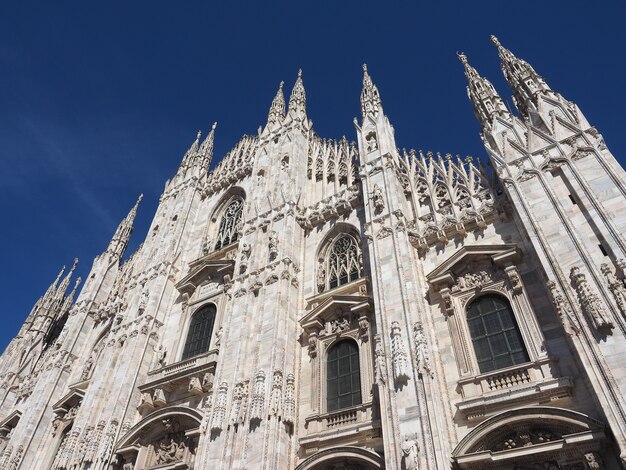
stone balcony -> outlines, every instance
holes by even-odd
[[[380,436],[380,421],[374,417],[373,412],[372,401],[348,408],[310,416],[305,419],[306,435],[299,439],[299,443],[305,450],[307,454],[317,451],[319,448],[339,442],[346,443],[355,443]]]
[[[479,419],[502,408],[511,406],[515,404],[531,404],[562,399],[570,397],[572,393],[573,381],[571,377],[558,377],[555,373],[556,368],[553,360],[545,358],[536,361],[517,365],[462,379],[458,383],[461,390],[462,400],[456,404],[458,410],[467,420]]]
[[[213,349],[204,354],[190,358],[149,371],[147,381],[139,387],[142,397],[138,409],[143,415],[156,409],[193,395],[199,396],[204,394],[212,389],[214,373],[219,349]]]

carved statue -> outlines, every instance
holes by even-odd
[[[157,465],[180,461],[183,459],[184,453],[186,446],[185,442],[178,436],[174,436],[169,435],[157,441],[155,447],[156,461]]]
[[[220,347],[223,334],[223,327],[220,327],[216,333],[215,336],[215,348],[218,349]]]
[[[147,289],[146,289],[142,291],[139,303],[138,310],[139,314],[141,315],[145,310],[147,306],[149,299],[149,293]]]
[[[405,470],[417,470],[418,466],[418,454],[419,450],[417,442],[410,436],[406,435],[403,440],[401,444],[401,448],[403,456],[404,466]]]
[[[590,470],[602,470],[604,467],[602,460],[600,456],[597,452],[588,452],[584,454],[586,467]]]
[[[272,231],[269,236],[269,244],[268,242],[269,254],[270,260],[273,260],[278,254],[278,239],[276,231]]]
[[[384,384],[387,380],[386,368],[384,348],[383,348],[381,335],[377,334],[374,338],[375,346],[375,371],[376,381]]]
[[[385,205],[384,203],[384,199],[382,191],[379,186],[375,184],[371,195],[371,198],[376,211],[379,212],[383,210]]]
[[[282,372],[279,370],[275,370],[273,375],[272,386],[270,397],[270,404],[269,415],[277,416],[279,419],[281,416],[281,409],[282,387]]]
[[[293,425],[295,420],[295,379],[294,375],[290,373],[286,378],[286,383],[284,399],[284,404],[283,421],[287,424]]]
[[[601,271],[605,276],[609,289],[612,293],[617,304],[622,314],[622,315],[626,317],[626,287],[622,281],[618,279],[613,273],[608,264],[604,263],[601,266]]]
[[[249,259],[251,252],[251,246],[247,243],[243,243],[240,250],[241,252],[241,257],[242,261],[246,261]]]
[[[92,355],[90,355],[86,362],[81,375],[81,380],[84,381],[88,379],[91,373],[94,364],[94,360]]]
[[[367,151],[369,153],[374,151],[378,149],[378,144],[377,140],[376,135],[374,132],[370,132],[366,137],[366,141]]]
[[[326,279],[325,270],[323,264],[320,263],[318,267],[317,276],[317,282],[318,292],[322,292],[325,290],[326,284]]]
[[[167,350],[163,347],[162,343],[156,350],[156,365],[159,367],[164,367],[167,355]]]
[[[317,353],[317,337],[314,335],[310,335],[308,339],[308,353],[311,358],[312,358],[316,357]]]
[[[404,380],[408,380],[409,377],[408,372],[408,364],[406,351],[404,346],[404,342],[401,335],[401,329],[399,324],[397,321],[393,321],[391,325],[391,335],[392,359],[394,379],[397,382]]]
[[[432,370],[428,348],[423,330],[423,326],[421,322],[416,322],[414,325],[414,338],[416,350],[416,359],[418,371],[421,375],[427,375],[432,376]]]
[[[570,276],[576,288],[576,289],[581,306],[583,310],[591,320],[594,327],[598,329],[613,328],[613,324],[606,314],[605,310],[599,298],[593,291],[587,282],[585,274],[582,273],[578,267],[572,267]]]

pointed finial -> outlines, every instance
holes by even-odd
[[[217,122],[218,121],[214,122],[212,126],[211,131],[215,131],[217,124]]]
[[[363,83],[361,95],[361,110],[363,119],[368,115],[377,116],[382,109],[382,104],[377,87],[374,85],[368,72],[367,65],[363,63]]]
[[[497,47],[501,47],[500,41],[498,39],[495,35],[491,35],[490,38],[492,43]]]
[[[199,131],[198,129],[197,136],[196,140],[199,141],[201,137],[202,133],[200,129]]]
[[[289,114],[294,117],[298,117],[302,118],[306,117],[306,96],[304,87],[302,79],[302,69],[298,69],[298,76],[291,93],[289,101]]]
[[[74,272],[76,268],[79,261],[78,258],[74,258],[72,267],[70,271],[70,274]]]
[[[279,87],[270,107],[268,114],[267,124],[275,126],[279,124],[284,120],[285,116],[285,101],[283,92],[283,88],[284,82],[280,81]]]
[[[463,52],[457,52],[457,56],[461,62],[462,63],[465,65],[469,64],[468,63],[467,57],[465,53]]]

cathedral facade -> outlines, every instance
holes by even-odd
[[[119,226],[106,250],[96,258],[79,294],[71,272],[62,272],[36,304],[0,359],[0,468],[12,470],[251,469],[319,470],[334,469],[521,469],[569,470],[626,468],[626,174],[576,104],[557,94],[527,62],[518,58],[492,37],[518,112],[510,112],[492,85],[459,54],[487,153],[486,161],[398,149],[392,125],[365,66],[361,99],[361,119],[355,119],[356,142],[318,137],[307,115],[305,91],[300,72],[286,104],[281,83],[259,135],[244,136],[211,172],[215,124],[205,139],[199,135],[166,185],[145,241],[133,254],[123,258],[141,197]]]

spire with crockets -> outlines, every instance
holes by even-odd
[[[301,68],[298,72],[298,76],[291,93],[289,101],[289,114],[292,119],[306,120],[306,96],[302,78],[302,71]]]
[[[554,93],[545,81],[533,68],[528,62],[518,58],[509,50],[501,45],[497,37],[492,35],[491,38],[492,43],[497,47],[499,56],[501,61],[501,67],[505,78],[513,92],[513,98],[515,105],[524,118],[529,118],[529,110],[536,110],[538,105],[537,96],[542,94],[554,96]]]
[[[143,197],[143,194],[141,194],[127,216],[121,222],[112,238],[106,251],[108,253],[114,257],[121,259],[128,244],[133,230],[134,220],[136,216],[138,207]]]
[[[375,117],[380,113],[382,113],[382,104],[377,87],[373,83],[367,69],[367,65],[363,63],[363,85],[360,99],[361,103],[361,110],[363,119],[368,115]]]
[[[468,95],[473,104],[474,111],[481,124],[483,130],[491,128],[494,116],[499,115],[504,117],[510,120],[510,113],[507,109],[503,101],[491,83],[485,78],[479,75],[475,68],[470,65],[465,54],[461,52],[457,54],[461,62],[464,66],[466,76],[468,81],[467,90]]]
[[[277,92],[272,102],[268,115],[267,126],[272,128],[280,125],[283,121],[285,117],[285,100],[283,92],[283,86],[285,82],[281,81]]]

